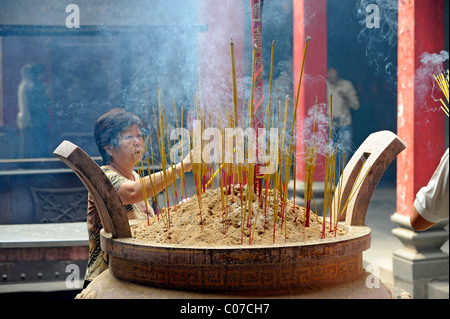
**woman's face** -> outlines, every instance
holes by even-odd
[[[142,133],[138,126],[139,125],[131,125],[125,129],[119,134],[118,141],[118,148],[110,148],[109,152],[111,157],[111,162],[117,163],[121,166],[127,166],[134,167],[138,161],[142,159],[144,151],[144,141]]]

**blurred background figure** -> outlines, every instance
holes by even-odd
[[[353,137],[352,120],[351,110],[358,110],[360,106],[359,100],[355,89],[352,83],[339,77],[339,73],[334,67],[330,67],[327,72],[327,86],[328,108],[330,105],[330,94],[332,94],[332,106],[333,128],[333,142],[338,144],[338,150],[341,154],[345,153],[347,163],[355,148],[352,141]]]
[[[43,65],[39,64],[27,64],[21,70],[21,74],[22,78],[18,88],[18,107],[19,111],[17,117],[17,124],[20,131],[20,154],[22,158],[49,157],[49,136],[48,132],[49,114],[49,109],[50,101],[45,88],[41,81],[41,79],[44,69]]]

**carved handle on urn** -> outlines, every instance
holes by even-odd
[[[55,150],[53,154],[57,157],[73,170],[83,183],[90,193],[98,211],[102,225],[105,231],[111,234],[113,238],[126,238],[131,237],[131,232],[126,212],[122,202],[111,182],[95,161],[80,148],[76,145],[68,141],[63,141]]]
[[[396,157],[401,152],[406,148],[406,144],[395,134],[389,131],[379,131],[368,136],[368,137],[357,150],[346,166],[334,193],[333,206],[334,208],[334,202],[338,201],[338,197],[340,194],[340,205],[339,212],[343,209],[348,197],[352,196],[344,213],[346,224],[351,226],[364,225],[367,211],[370,201],[377,185],[387,168]],[[355,191],[351,191],[354,185],[360,187]]]

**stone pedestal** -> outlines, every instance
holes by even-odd
[[[105,271],[92,281],[87,288],[77,295],[76,299],[187,299],[191,300],[196,299],[284,299],[408,299],[409,295],[398,288],[386,286],[382,283],[370,273],[365,273],[354,281],[313,289],[294,289],[272,290],[259,290],[247,292],[215,292],[191,291],[159,288],[141,285],[117,279],[111,275],[110,271]],[[366,283],[379,282],[379,285],[371,286]]]
[[[429,298],[428,293],[428,284],[432,282],[440,281],[448,283],[449,277],[449,255],[441,250],[442,245],[449,239],[449,232],[443,228],[449,223],[447,222],[440,223],[425,231],[416,233],[410,224],[409,217],[396,213],[391,216],[391,220],[400,226],[392,230],[393,235],[399,238],[404,247],[394,252],[393,259],[394,285],[409,292],[414,299],[420,299]]]

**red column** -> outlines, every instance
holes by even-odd
[[[306,36],[312,36],[308,45],[299,98],[297,113],[296,174],[297,179],[304,181],[304,162],[305,146],[304,141],[310,138],[310,132],[304,132],[304,121],[309,109],[315,105],[317,95],[319,103],[327,103],[327,92],[325,80],[321,81],[308,81],[306,74],[315,78],[323,77],[326,80],[327,68],[327,17],[326,0],[294,0],[293,6],[294,12],[293,49],[294,81],[294,97],[297,93],[298,84],[302,61]],[[315,173],[315,181],[324,181],[324,171],[318,169]],[[318,155],[316,165],[316,167],[324,167],[324,157]]]
[[[444,49],[444,0],[432,0],[428,1],[416,0],[399,1],[398,22],[398,121],[397,126],[398,136],[406,143],[407,147],[397,158],[397,213],[404,215],[409,215],[417,192],[421,187],[427,184],[445,150],[445,123],[446,115],[439,108],[440,102],[433,100],[431,90],[434,79],[431,73],[427,79],[419,76],[418,70],[422,67],[420,58],[423,53],[438,53]]]

